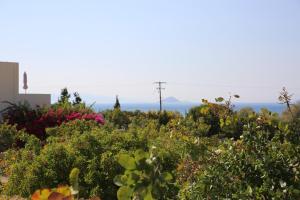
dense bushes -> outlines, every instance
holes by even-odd
[[[299,154],[299,145],[295,146],[286,141],[283,144],[275,139],[269,142],[269,136],[267,132],[263,131],[254,132],[250,131],[243,134],[243,139],[236,142],[228,141],[218,148],[218,160],[207,167],[197,178],[191,187],[188,193],[189,199],[216,199],[220,198],[239,199],[297,199],[300,197],[299,172],[300,174],[299,159],[296,158]]]
[[[118,108],[111,110],[107,110],[102,113],[107,121],[112,123],[116,128],[123,129],[128,129],[128,126],[137,123],[142,124],[140,123],[144,123],[145,126],[149,121],[150,120],[157,120],[159,126],[164,125],[166,125],[173,119],[183,118],[182,117],[179,113],[175,112],[173,112],[163,111],[162,113],[154,111],[146,112],[135,111],[133,112],[125,111],[121,111],[120,108]]]
[[[235,112],[229,101],[218,98],[216,104],[203,101],[203,105],[194,108],[184,117],[177,113],[167,112],[160,113],[154,112],[123,112],[118,108],[103,113],[107,120],[103,126],[103,119],[81,104],[64,103],[56,104],[50,109],[41,111],[43,116],[46,112],[50,116],[65,116],[59,125],[54,124],[44,129],[44,137],[42,141],[35,136],[27,134],[22,131],[17,131],[16,127],[5,124],[0,125],[0,139],[6,139],[0,141],[3,152],[0,157],[0,172],[9,177],[8,183],[3,185],[3,193],[9,195],[19,195],[27,197],[39,188],[56,188],[59,184],[72,185],[69,181],[69,173],[75,168],[80,171],[78,179],[78,189],[81,197],[99,196],[103,199],[188,199],[300,199],[300,119],[295,115],[288,120],[282,120],[280,116],[265,109],[257,113],[248,108]],[[15,148],[17,140],[23,142],[23,148]],[[49,117],[57,119],[60,117]]]
[[[9,195],[18,194],[26,197],[38,188],[49,187],[56,187],[59,183],[66,184],[68,173],[72,168],[76,167],[81,170],[79,181],[81,195],[86,197],[96,195],[100,196],[103,199],[115,199],[117,194],[118,187],[114,184],[113,180],[115,176],[122,173],[123,169],[118,163],[117,158],[117,154],[126,152],[131,153],[138,149],[148,150],[150,145],[154,143],[147,140],[147,133],[144,135],[137,135],[131,132],[115,131],[108,133],[106,131],[106,127],[98,127],[95,123],[94,125],[87,121],[74,121],[52,129],[48,129],[49,133],[54,131],[58,133],[47,138],[47,143],[40,152],[35,152],[29,147],[14,152],[16,155],[11,165],[9,174],[11,177],[4,191]],[[181,158],[178,156],[184,152],[171,152],[171,146],[167,148],[159,149],[158,154],[163,155],[162,166],[170,166],[166,170],[175,170],[176,166],[176,162]],[[164,135],[164,142],[169,136]],[[172,191],[168,191],[173,195]]]

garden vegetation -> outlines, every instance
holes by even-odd
[[[42,199],[96,199],[109,200],[116,199],[125,200],[177,199],[184,200],[207,199],[300,199],[300,104],[291,105],[291,97],[285,89],[280,95],[279,100],[287,105],[287,110],[281,116],[264,109],[256,113],[250,108],[245,108],[238,111],[234,110],[232,101],[240,96],[235,95],[226,100],[220,96],[214,103],[203,100],[201,105],[193,108],[184,116],[175,112],[122,112],[120,102],[113,110],[97,113],[83,103],[78,93],[73,94],[75,98],[72,102],[68,91],[64,89],[58,102],[47,108],[31,108],[24,104],[11,104],[4,112],[4,121],[0,125],[0,175],[9,179],[0,183],[0,194],[4,197],[18,196],[23,198]]]

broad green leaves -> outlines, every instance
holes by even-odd
[[[117,196],[119,200],[131,200],[132,194],[133,194],[133,190],[129,187],[125,186],[121,186],[123,187],[120,187],[117,193]]]
[[[156,157],[154,152],[147,153],[142,150],[136,150],[133,155],[125,154],[123,153],[118,156],[118,161],[121,166],[125,168],[125,171],[123,175],[117,175],[114,179],[115,184],[120,187],[118,191],[117,196],[119,200],[128,200],[134,198],[148,200],[156,199],[160,197],[162,190],[173,178],[170,172],[162,172],[162,168],[158,158]]]
[[[137,168],[136,167],[135,159],[127,154],[120,154],[118,158],[118,161],[121,166],[128,170],[132,170]]]
[[[141,160],[149,158],[149,153],[147,152],[142,151],[144,150],[137,150],[137,152],[136,150],[134,154],[135,158],[135,160],[138,164]]]

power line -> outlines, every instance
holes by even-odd
[[[159,95],[160,109],[160,113],[162,110],[162,98],[161,91],[165,89],[166,88],[162,88],[162,84],[166,84],[166,82],[165,82],[157,81],[159,82],[154,82],[154,84],[158,84],[158,88],[156,89],[159,91]]]

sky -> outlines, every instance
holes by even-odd
[[[158,93],[154,81],[166,81],[163,97],[173,96],[183,101],[200,102],[203,97],[210,100],[220,96],[227,97],[231,94],[240,94],[239,102],[275,102],[283,85],[293,94],[295,100],[300,100],[300,0],[157,0],[84,0],[44,0],[0,0],[0,61],[11,61],[20,63],[20,75],[27,71],[30,93],[52,93],[55,99],[61,88],[66,87],[72,92],[78,91],[85,101],[98,103],[110,101],[118,94],[121,102],[158,102]]]

